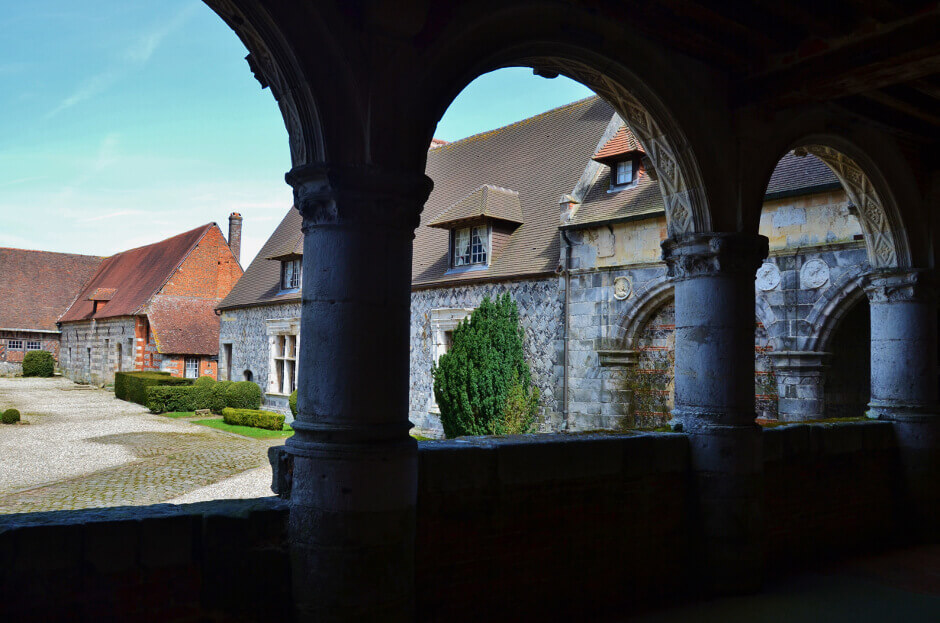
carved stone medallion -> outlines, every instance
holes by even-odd
[[[779,270],[775,264],[768,262],[761,265],[756,274],[756,284],[759,289],[763,291],[767,291],[775,289],[780,284],[781,276]]]
[[[633,289],[632,282],[629,277],[620,276],[614,280],[614,297],[618,300],[625,300],[631,296]]]
[[[828,265],[823,261],[819,259],[811,259],[802,266],[800,273],[801,288],[812,289],[820,288],[828,282],[830,274]]]

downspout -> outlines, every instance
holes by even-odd
[[[563,412],[566,431],[569,427],[569,336],[570,316],[569,312],[570,290],[570,276],[571,254],[572,245],[566,231],[562,229],[560,231],[563,242],[565,246],[565,261],[562,269],[562,273],[564,277],[565,287],[563,313],[564,317],[563,330]]]

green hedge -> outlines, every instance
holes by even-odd
[[[0,421],[4,424],[13,424],[20,421],[20,412],[16,409],[11,408],[4,411],[0,417]]]
[[[260,409],[262,397],[260,386],[253,382],[248,381],[235,382],[228,386],[225,393],[226,397],[226,406],[238,409],[245,409],[256,410]]]
[[[225,423],[232,425],[239,425],[277,431],[282,431],[284,424],[285,416],[281,414],[269,411],[250,409],[226,408],[223,411],[223,419]]]
[[[289,405],[292,415],[295,419],[297,415],[297,391],[295,390],[289,395]]]
[[[260,387],[250,382],[234,383],[230,381],[216,382],[209,377],[202,377],[193,386],[179,387],[168,387],[156,386],[148,388],[148,396],[147,407],[155,413],[182,411],[195,411],[201,409],[208,409],[214,413],[221,414],[226,407],[244,408],[243,404],[255,405],[249,408],[260,408],[261,396]],[[254,388],[245,386],[233,392],[231,387],[245,383]]]
[[[55,363],[54,357],[50,352],[42,350],[35,350],[26,353],[22,362],[23,377],[51,377],[54,371]]]
[[[192,379],[187,379],[171,376],[169,372],[153,371],[137,371],[133,372],[116,372],[114,388],[116,398],[148,406],[148,397],[147,392],[149,388],[157,386],[189,386],[193,383]]]

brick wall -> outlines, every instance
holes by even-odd
[[[229,292],[243,272],[218,228],[212,227],[168,281],[159,294],[205,298],[224,298]]]
[[[0,375],[7,374],[20,374],[22,370],[21,363],[28,349],[28,342],[39,342],[41,350],[45,350],[53,354],[57,361],[59,360],[60,334],[56,333],[21,331],[0,331]],[[22,348],[17,349],[9,348],[9,340],[18,340],[22,342]]]

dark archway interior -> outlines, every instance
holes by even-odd
[[[830,349],[831,355],[830,366],[827,371],[825,385],[826,418],[861,417],[866,413],[870,393],[870,312],[867,300],[863,298],[856,303],[841,321],[833,336]]]

